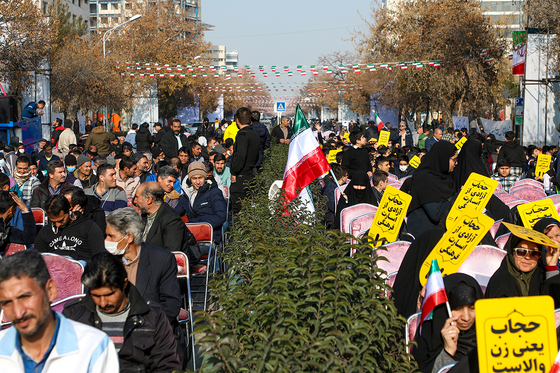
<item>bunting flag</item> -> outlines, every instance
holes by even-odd
[[[298,194],[312,182],[329,171],[330,166],[315,137],[307,121],[299,104],[297,104],[293,129],[293,133],[289,147],[288,159],[284,174],[282,188],[286,191],[287,202],[291,202]]]
[[[422,310],[420,323],[420,327],[423,322],[430,318],[435,307],[448,301],[443,280],[443,278],[438,265],[437,259],[433,259],[431,265],[430,271],[428,275],[428,279],[426,285],[426,292],[424,300],[422,304]]]

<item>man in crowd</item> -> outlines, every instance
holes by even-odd
[[[76,145],[77,141],[76,136],[72,129],[73,124],[70,119],[65,119],[64,124],[64,131],[60,134],[58,142],[58,150],[64,155],[70,151],[70,145],[72,144]]]
[[[136,162],[137,170],[136,169],[136,174],[140,179],[140,183],[146,182],[146,178],[151,174],[148,170],[149,166],[149,161],[146,155],[139,153],[138,153],[133,156],[133,158]]]
[[[271,136],[275,138],[276,143],[280,143],[289,144],[291,140],[292,133],[292,129],[290,127],[290,118],[282,116],[280,125],[273,128],[271,132]]]
[[[260,121],[261,116],[260,112],[256,111],[252,111],[251,116],[252,127],[256,131],[259,136],[260,140],[259,157],[257,162],[255,166],[258,168],[261,166],[264,160],[264,151],[269,148],[270,148],[271,136],[267,128]]]
[[[389,173],[391,168],[390,161],[389,163],[389,158],[384,156],[379,156],[376,160],[376,169],[379,170]]]
[[[230,194],[232,201],[232,210],[235,215],[241,210],[241,201],[247,194],[247,184],[253,177],[256,170],[255,166],[258,160],[260,145],[260,140],[259,136],[253,129],[251,123],[251,113],[248,108],[244,107],[237,110],[235,117],[239,128],[234,145],[233,159],[231,163],[231,185]]]
[[[83,188],[82,184],[78,178],[74,176],[74,172],[76,171],[77,165],[77,160],[75,156],[71,154],[68,154],[64,159],[64,161],[67,173],[66,176],[66,181],[71,184],[78,187]]]
[[[156,122],[153,127],[154,129],[154,146],[159,145],[163,136],[165,135],[166,131],[162,129],[162,127],[161,123],[157,122]]]
[[[455,142],[454,132],[452,127],[448,127],[445,134],[443,134],[442,139],[442,140],[447,141],[453,143]]]
[[[401,121],[399,125],[398,131],[396,131],[394,136],[390,140],[395,144],[399,143],[398,144],[402,147],[407,146],[413,146],[413,141],[412,134],[405,121]]]
[[[203,124],[199,126],[196,132],[196,135],[200,137],[200,136],[204,136],[207,140],[208,139],[215,136],[215,133],[214,124],[209,122],[208,118],[204,118]]]
[[[202,154],[202,148],[200,144],[198,143],[193,143],[192,146],[192,158],[190,159],[190,163],[195,162],[203,162],[205,161]]]
[[[0,261],[0,304],[5,316],[13,326],[0,332],[0,364],[3,372],[70,372],[119,373],[118,357],[113,343],[106,334],[91,327],[67,319],[59,313],[53,312],[50,305],[58,296],[56,284],[51,278],[47,267],[41,255],[36,250],[23,250]]]
[[[187,137],[183,134],[180,133],[182,128],[180,120],[176,119],[172,123],[171,130],[162,137],[160,145],[162,150],[166,157],[170,159],[178,157],[178,151],[182,146],[190,147],[190,143],[188,142]]]
[[[71,183],[66,182],[66,173],[64,164],[59,160],[51,161],[47,166],[47,177],[44,182],[35,188],[32,197],[30,206],[43,208],[45,203],[50,196],[57,195],[62,191],[73,186]]]
[[[103,234],[105,234],[106,224],[106,219],[105,212],[101,207],[101,202],[96,197],[92,196],[86,195],[83,189],[77,187],[73,187],[65,190],[63,194],[70,204],[70,212],[74,214],[76,213],[80,213],[87,218],[93,221],[99,228]]]
[[[70,319],[95,327],[107,333],[114,343],[119,356],[119,364],[122,372],[169,372],[182,370],[176,350],[177,348],[172,329],[166,316],[160,306],[152,302],[146,303],[135,286],[131,284],[121,259],[108,253],[101,253],[92,257],[85,269],[82,278],[83,285],[89,290],[83,299],[69,303],[65,306],[64,315]]]
[[[102,122],[97,122],[95,127],[90,134],[85,144],[85,148],[89,148],[90,145],[95,145],[97,148],[97,152],[102,155],[108,155],[110,152],[110,142],[114,137],[112,134],[105,131]]]
[[[77,167],[74,172],[74,176],[81,182],[83,188],[86,188],[98,182],[98,178],[93,172],[91,164],[91,160],[86,155],[80,154],[77,159]]]
[[[94,196],[100,200],[101,204],[101,208],[107,212],[110,212],[120,208],[126,207],[128,200],[125,191],[120,187],[118,187],[116,181],[117,179],[115,167],[107,163],[99,166],[97,170],[97,176],[99,180],[96,184],[84,189],[85,193],[88,195]]]
[[[388,173],[384,171],[380,170],[376,170],[373,174],[372,178],[373,184],[373,190],[376,201],[375,206],[379,206],[384,192],[388,184]]]
[[[159,169],[157,175],[157,181],[165,193],[164,198],[164,202],[171,206],[172,208],[176,207],[179,201],[181,194],[177,192],[174,187],[176,182],[179,177],[179,173],[176,169],[171,166],[164,166]]]
[[[226,157],[222,154],[217,154],[214,158],[215,173],[221,180],[223,185],[230,189],[231,186],[231,175],[230,168],[226,166]]]
[[[46,143],[43,147],[43,155],[39,158],[39,162],[38,167],[39,172],[45,171],[47,168],[47,164],[52,161],[58,161],[61,159],[57,156],[52,154],[52,149],[53,147],[51,143]]]
[[[503,159],[508,160],[511,168],[511,173],[515,175],[521,177],[525,169],[527,164],[527,160],[525,152],[522,146],[519,145],[516,141],[515,135],[513,131],[508,131],[505,135],[505,142],[501,148],[498,155],[498,162]]]
[[[190,164],[190,159],[189,152],[187,147],[183,147],[179,149],[179,154],[178,158],[180,162],[181,166],[180,177],[180,182],[182,182],[187,175],[187,170],[189,162]]]
[[[133,123],[125,138],[125,143],[129,143],[132,147],[131,151],[132,150],[136,151],[136,137],[138,128],[138,124],[134,123]]]
[[[44,108],[46,104],[45,101],[41,100],[37,103],[33,101],[30,102],[22,109],[21,116],[24,119],[28,119],[33,118],[44,115]]]
[[[13,189],[28,207],[31,203],[33,191],[41,184],[38,178],[32,175],[30,171],[30,162],[28,156],[23,155],[18,157],[16,161],[16,165],[13,176],[16,183]]]
[[[141,214],[145,216],[146,224],[143,233],[143,241],[157,247],[163,248],[169,251],[181,251],[188,255],[191,266],[197,264],[201,256],[196,240],[192,234],[187,228],[179,215],[176,211],[163,201],[165,193],[161,186],[156,182],[150,181],[140,185],[136,190],[133,202]]]
[[[350,142],[352,143],[352,147],[348,148],[343,154],[342,159],[342,166],[346,168],[348,172],[348,177],[351,179],[355,171],[363,171],[367,173],[370,178],[372,175],[372,169],[369,157],[369,152],[364,146],[366,145],[367,141],[362,131],[355,131],[350,134]]]
[[[434,130],[434,134],[432,138],[429,138],[425,140],[425,148],[428,152],[430,150],[435,143],[440,141],[442,139],[443,133],[441,129],[437,128]]]
[[[125,156],[120,160],[119,167],[117,174],[116,173],[117,179],[117,186],[121,187],[125,191],[127,198],[131,198],[134,196],[134,192],[140,183],[140,177],[136,173],[138,168],[137,163],[134,158],[129,156]]]
[[[493,179],[499,181],[501,185],[503,190],[508,193],[513,186],[515,182],[519,180],[520,176],[512,173],[511,171],[512,169],[508,160],[504,158],[497,161],[496,167],[496,172],[490,177]]]
[[[86,261],[95,253],[105,251],[104,244],[104,235],[95,223],[80,213],[70,211],[71,205],[67,198],[63,195],[57,195],[49,197],[45,204],[45,211],[49,219],[49,224],[40,230],[35,241],[35,250],[42,253],[46,252],[61,255],[69,256],[76,260]]]
[[[0,193],[0,255],[3,255],[11,243],[26,245],[32,245],[35,241],[36,232],[35,220],[33,214],[20,198],[13,192],[9,192],[3,189]],[[12,221],[19,209],[21,219],[22,229],[18,229]]]

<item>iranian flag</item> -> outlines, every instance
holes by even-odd
[[[436,259],[433,258],[426,285],[426,294],[422,305],[422,309],[420,325],[421,326],[423,322],[429,318],[435,307],[448,301],[442,276]]]
[[[549,373],[560,373],[560,351],[559,351]]]
[[[374,119],[376,123],[378,131],[380,131],[384,129],[385,127],[384,123],[382,121],[375,111],[376,110],[372,110],[374,117]]]
[[[313,133],[299,105],[297,105],[293,129],[293,133],[289,147],[288,159],[284,174],[282,187],[286,193],[287,202],[291,202],[298,194],[312,182],[329,171],[330,166]]]

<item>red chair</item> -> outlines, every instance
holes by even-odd
[[[352,233],[350,224],[354,219],[365,214],[376,213],[377,207],[373,205],[364,203],[360,203],[353,206],[347,207],[342,210],[340,216],[340,228],[341,232],[346,233]]]
[[[26,246],[22,244],[20,244],[10,243],[4,255],[6,257],[14,254],[14,253],[26,250]]]
[[[84,288],[81,279],[84,269],[83,265],[78,261],[62,256],[50,253],[43,253],[43,258],[47,266],[50,275],[57,287],[58,291],[58,295],[54,302],[70,296],[84,293]]]
[[[191,292],[190,279],[190,269],[188,257],[184,252],[172,252],[175,256],[178,271],[177,278],[180,279],[185,279],[187,284],[187,293],[183,295],[183,308],[181,308],[178,319],[180,324],[185,324],[185,330],[191,338],[193,369],[196,370],[195,347],[193,320],[193,313]],[[188,326],[190,324],[190,331],[189,333]]]
[[[469,256],[465,260],[457,271],[457,273],[462,273],[467,274],[476,279],[484,293],[491,277],[501,265],[503,259],[506,255],[505,251],[493,246],[485,245],[480,245],[475,247]]]
[[[211,267],[211,259],[214,254],[212,251],[213,245],[213,229],[210,223],[185,223],[186,227],[191,231],[198,243],[209,245],[209,249],[208,254],[201,257],[201,261],[206,261],[206,265],[202,264],[199,264],[192,267],[192,271],[193,277],[201,277],[205,276],[204,305],[204,311],[206,311],[207,303],[208,291],[209,275]],[[214,265],[213,272],[215,269],[216,261],[214,258]]]
[[[403,259],[407,252],[410,246],[410,242],[402,241],[396,241],[383,246],[388,250],[386,251],[380,248],[376,250],[376,254],[381,257],[385,257],[388,261],[382,260],[378,260],[377,263],[378,268],[383,270],[387,273],[397,272],[399,269]]]
[[[44,210],[41,208],[31,208],[31,213],[32,211],[35,221],[37,233],[40,229],[47,224],[47,217]]]
[[[495,239],[496,243],[500,249],[504,250],[505,245],[507,242],[511,233],[507,233],[500,236]]]
[[[531,179],[522,179],[517,181],[513,184],[513,185],[512,189],[517,187],[520,186],[528,186],[536,188],[541,190],[544,191],[544,184],[541,182]]]
[[[497,194],[496,197],[506,204],[510,202],[519,200],[520,198],[517,197],[507,193],[503,193],[501,194]]]
[[[406,349],[408,353],[411,353],[412,347],[409,343],[414,340],[418,327],[420,321],[421,313],[417,313],[412,315],[408,318],[405,330],[406,345]]]
[[[188,223],[189,220],[187,216],[185,215],[183,216],[181,216],[181,218],[184,223]]]
[[[511,194],[521,199],[531,202],[537,201],[539,200],[547,197],[545,192],[542,190],[537,189],[528,187],[524,188],[521,188],[517,190],[511,192]]]

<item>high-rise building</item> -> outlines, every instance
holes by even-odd
[[[496,24],[500,28],[506,29],[505,35],[509,38],[513,37],[511,31],[523,29],[523,15],[522,11],[523,1],[509,0],[481,0],[481,6],[484,15],[489,16],[492,22]]]
[[[238,52],[239,51],[235,50],[233,51],[227,52],[225,56],[225,60],[228,71],[233,71],[235,66],[239,65],[238,64]]]
[[[88,22],[90,13],[89,8],[89,0],[60,0],[61,4],[68,6],[68,10],[70,13],[73,21],[82,18],[83,22]],[[36,4],[41,10],[42,14],[47,14],[49,10],[53,3],[53,0],[33,0]]]

